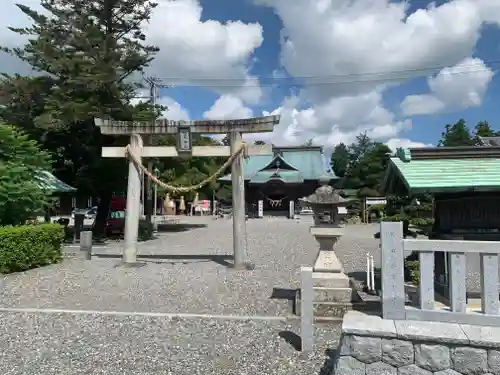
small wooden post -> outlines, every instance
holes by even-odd
[[[92,256],[92,231],[82,231],[80,235],[80,249],[83,253],[85,250],[86,260],[91,260]]]

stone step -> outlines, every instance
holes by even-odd
[[[346,288],[350,287],[350,280],[346,275],[342,273],[320,272],[313,272],[312,275],[313,279],[313,283],[315,287],[331,288]]]
[[[317,318],[342,318],[345,313],[352,310],[367,312],[372,314],[381,312],[381,306],[380,301],[363,301],[357,295],[357,291],[350,289],[350,292],[353,294],[354,300],[340,301],[323,301],[316,299],[313,304],[314,316]],[[295,297],[294,312],[295,314],[300,316],[301,307],[300,290],[298,290]]]
[[[352,288],[334,288],[314,287],[314,300],[316,303],[329,302],[351,302],[355,296]]]

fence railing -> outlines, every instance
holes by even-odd
[[[484,241],[434,240],[404,239],[402,222],[382,222],[380,231],[381,249],[382,305],[383,317],[388,319],[403,320],[435,321],[492,326],[500,326],[499,277],[499,268],[498,257],[500,253],[500,242]],[[404,252],[418,252],[419,257],[420,279],[418,287],[419,307],[405,305]],[[449,295],[449,308],[436,307],[435,292],[435,279],[434,272],[435,252],[449,253],[450,259],[448,275]],[[481,288],[481,311],[467,308],[467,273],[466,254],[477,253],[480,259],[480,266],[479,273]]]

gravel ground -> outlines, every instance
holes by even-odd
[[[318,245],[309,233],[308,225],[285,219],[273,219],[251,220],[247,223],[249,258],[255,265],[255,271],[235,271],[222,264],[232,253],[232,228],[230,220],[214,220],[210,218],[195,218],[207,222],[209,226],[182,232],[161,234],[159,239],[141,244],[139,251],[142,256],[155,255],[163,258],[144,258],[146,265],[135,269],[116,267],[120,258],[95,258],[90,262],[79,259],[68,259],[60,264],[4,277],[0,298],[4,307],[64,308],[68,309],[149,312],[166,312],[286,316],[292,313],[291,295],[299,286],[299,270],[301,265],[311,265],[315,259]],[[365,266],[365,253],[371,249],[375,254],[378,250],[377,241],[373,239],[374,227],[346,227],[346,234],[338,244],[337,250],[347,272],[363,270]],[[119,244],[114,244],[105,249],[96,247],[96,252],[119,256],[120,250]]]
[[[299,270],[301,265],[312,265],[319,247],[310,235],[307,224],[278,218],[247,221],[248,257],[255,265],[254,271],[235,271],[223,263],[232,261],[232,226],[230,220],[214,220],[210,218],[188,218],[198,224],[205,222],[208,226],[177,233],[162,233],[157,240],[140,244],[139,251],[145,263],[143,267],[131,269],[116,267],[120,258],[95,258],[90,262],[80,258],[66,259],[60,264],[0,278],[0,306],[6,308],[43,308],[100,311],[187,313],[221,315],[284,317],[280,320],[243,320],[151,317],[129,314],[117,315],[42,312],[32,313],[0,311],[0,353],[0,373],[5,374],[185,374],[300,375],[327,374],[325,363],[329,357],[324,351],[336,349],[339,336],[339,326],[333,323],[327,326],[318,324],[316,328],[317,350],[306,358],[291,345],[298,340],[298,320],[292,317],[292,293],[299,285]],[[348,271],[362,269],[367,245],[373,251],[379,251],[371,227],[346,228],[346,235],[338,245],[338,252]],[[105,248],[94,248],[97,253],[119,256],[121,243],[113,243]]]
[[[174,319],[142,317],[122,317],[95,315],[48,314],[12,314],[0,313],[0,349],[1,353],[0,372],[4,375],[38,374],[51,375],[72,374],[141,375],[145,374],[198,375],[327,375],[330,357],[324,352],[329,348],[338,346],[339,326],[320,326],[316,328],[316,336],[320,344],[315,352],[306,356],[297,351],[287,340],[293,343],[293,333],[298,331],[295,323],[255,321],[224,321],[192,319]]]

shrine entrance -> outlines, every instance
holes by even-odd
[[[244,158],[250,155],[272,155],[272,145],[246,145],[242,140],[242,133],[272,132],[275,125],[279,123],[280,116],[268,116],[255,118],[238,120],[176,121],[164,119],[156,120],[153,124],[149,122],[127,122],[99,119],[95,119],[95,123],[100,129],[102,134],[113,135],[130,135],[130,144],[125,147],[102,147],[102,157],[116,157],[129,158],[129,169],[125,225],[125,246],[122,259],[124,263],[132,265],[137,264],[137,251],[138,231],[140,215],[140,203],[141,177],[143,173],[148,176],[150,180],[171,192],[180,193],[197,190],[206,184],[218,178],[230,165],[232,178],[233,236],[234,268],[251,268],[246,258],[245,189],[243,168]],[[214,174],[198,184],[191,186],[173,186],[157,179],[153,172],[143,165],[143,158],[162,157],[178,157],[181,156],[213,157],[217,156],[228,157],[227,161]],[[207,134],[228,134],[230,139],[230,146],[192,146],[192,133]],[[177,138],[177,147],[161,146],[144,146],[141,135],[148,135],[161,134],[175,134]]]
[[[266,183],[262,185],[259,190],[259,194],[263,202],[263,208],[264,212],[271,213],[278,213],[283,212],[283,214],[287,214],[290,200],[294,201],[294,196],[293,190],[280,179],[271,179]]]

